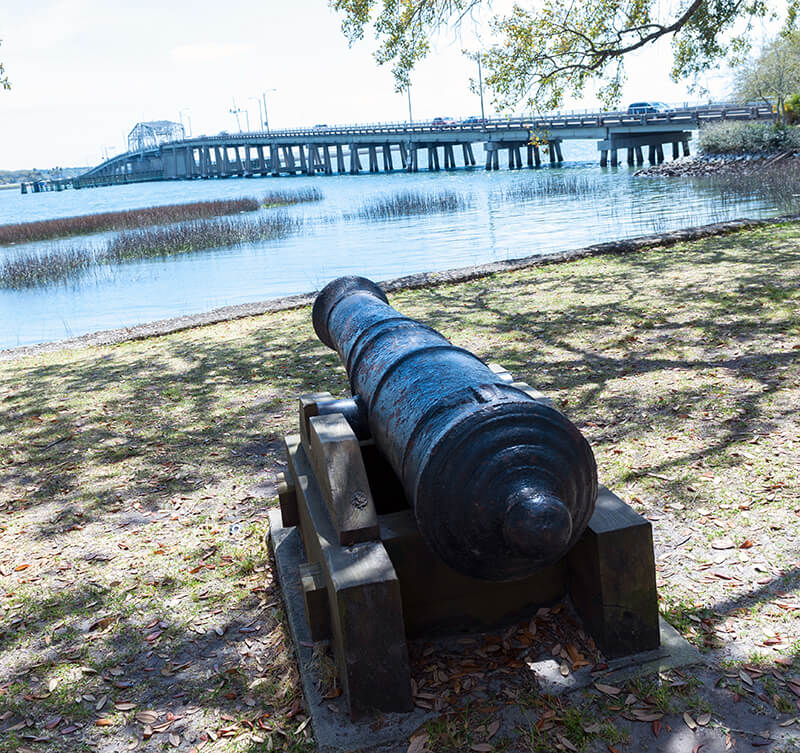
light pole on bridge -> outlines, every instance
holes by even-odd
[[[241,123],[240,124],[239,113],[243,111],[237,107],[234,97],[233,102],[233,107],[228,111],[236,117],[237,127],[240,133],[242,132]]]
[[[274,92],[278,90],[274,88],[270,88],[262,92],[263,108],[263,124],[267,132],[269,132],[269,127],[267,111],[266,96],[266,92]]]
[[[252,100],[257,102],[259,110],[259,131],[264,125],[264,117],[263,113],[262,102],[260,98],[256,97],[250,97],[247,99]]]

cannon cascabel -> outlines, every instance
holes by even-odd
[[[453,345],[433,328],[398,313],[389,304],[382,290],[368,279],[350,276],[333,280],[320,292],[313,306],[313,326],[321,341],[338,352],[348,373],[352,392],[365,402],[370,432],[402,483],[421,532],[430,547],[451,567],[469,576],[491,580],[510,580],[527,576],[540,567],[556,562],[574,545],[591,518],[597,493],[597,472],[593,454],[585,438],[565,416],[500,379],[476,355]]]

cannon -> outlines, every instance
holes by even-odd
[[[371,435],[401,481],[420,530],[430,547],[450,566],[466,575],[489,580],[507,580],[525,577],[541,567],[556,562],[578,541],[592,514],[597,493],[597,469],[591,447],[575,426],[560,412],[504,381],[475,355],[452,344],[433,328],[397,313],[379,287],[363,277],[342,277],[326,285],[314,302],[312,317],[315,332],[324,344],[337,351],[349,375],[351,390],[364,407],[349,416],[366,415]]]
[[[280,511],[270,511],[270,538],[301,665],[307,661],[309,644],[330,640],[347,709],[353,717],[370,710],[409,711],[413,706],[406,637],[498,628],[569,596],[587,632],[608,658],[658,648],[660,640],[651,524],[599,483],[592,449],[576,427],[543,395],[502,369],[449,342],[441,333],[394,310],[378,285],[362,277],[343,277],[329,283],[315,299],[311,318],[320,341],[337,351],[348,375],[352,396],[338,399],[324,391],[299,396],[299,432],[285,436],[287,467],[278,484]],[[303,680],[312,708],[321,705],[313,681]]]

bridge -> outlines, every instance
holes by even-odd
[[[729,120],[766,120],[774,117],[770,106],[725,104],[688,107],[649,113],[607,112],[545,116],[482,119],[473,117],[460,122],[446,121],[339,126],[230,134],[226,133],[168,142],[155,147],[117,155],[71,181],[75,188],[153,181],[262,176],[375,173],[400,169],[415,173],[427,162],[427,169],[434,171],[476,166],[473,144],[483,143],[486,170],[498,170],[500,151],[507,150],[509,169],[522,168],[524,152],[527,167],[540,167],[543,160],[555,165],[563,161],[561,142],[571,139],[596,139],[600,166],[618,166],[623,149],[627,165],[643,165],[645,147],[650,164],[664,162],[664,146],[671,147],[672,159],[688,155],[691,132],[708,123]]]

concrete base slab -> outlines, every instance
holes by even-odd
[[[658,649],[631,655],[608,661],[608,669],[601,672],[591,672],[590,667],[585,667],[564,677],[560,671],[560,663],[552,659],[548,659],[532,663],[528,666],[535,674],[542,692],[554,695],[559,695],[590,686],[596,682],[614,685],[635,677],[659,672],[678,667],[706,663],[704,659],[697,648],[684,639],[672,626],[660,617],[659,621],[661,645]]]
[[[411,734],[428,720],[439,717],[441,713],[418,708],[406,714],[377,714],[354,722],[350,720],[342,697],[330,702],[320,694],[318,671],[313,660],[313,645],[305,616],[302,589],[297,569],[306,560],[301,537],[297,527],[283,528],[279,509],[269,511],[270,526],[270,543],[274,553],[289,624],[296,651],[300,674],[317,748],[322,753],[337,753],[361,751],[405,753]],[[643,675],[681,666],[705,663],[700,653],[665,622],[660,620],[661,644],[660,649],[609,661],[607,671],[591,673],[588,667],[562,678],[557,661],[549,659],[529,664],[542,693],[556,694],[569,693],[589,686],[598,681],[609,684],[617,683],[634,676]],[[503,728],[518,729],[520,721],[516,705],[505,706]]]

